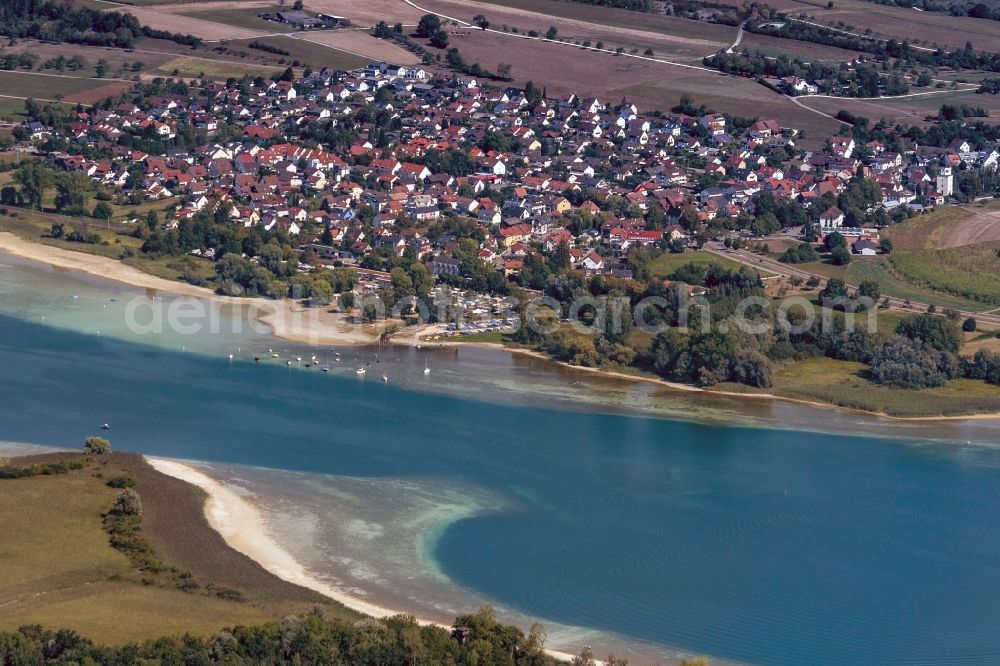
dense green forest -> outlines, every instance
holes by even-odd
[[[13,633],[0,633],[0,663],[13,665],[58,664],[98,664],[102,666],[121,666],[144,663],[199,665],[212,663],[241,664],[371,664],[409,666],[450,664],[457,666],[542,666],[556,662],[544,653],[545,629],[536,624],[527,635],[517,628],[499,623],[492,609],[487,606],[472,614],[458,617],[454,623],[462,630],[453,631],[437,626],[422,626],[411,616],[399,616],[382,619],[371,618],[353,623],[341,620],[326,620],[318,614],[288,617],[280,621],[253,627],[238,627],[222,632],[207,640],[191,636],[169,637],[137,644],[118,646],[97,645],[71,630],[48,631],[39,626],[26,626]],[[583,657],[578,664],[594,663],[589,657]]]
[[[75,8],[67,3],[41,2],[34,0],[4,0],[0,5],[0,34],[14,38],[28,37],[51,42],[63,42],[124,48],[131,48],[143,37],[161,38],[196,47],[201,42],[200,38],[154,29],[141,25],[136,17],[125,12],[101,11],[85,8]]]

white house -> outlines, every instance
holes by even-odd
[[[819,219],[821,228],[826,229],[833,229],[842,227],[844,222],[844,213],[836,206],[832,206],[821,215]]]

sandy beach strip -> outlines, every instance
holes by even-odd
[[[145,456],[146,461],[158,472],[194,485],[203,490],[207,496],[204,511],[210,526],[218,532],[230,547],[253,560],[270,573],[288,582],[317,592],[353,610],[377,618],[391,617],[405,612],[386,608],[358,598],[320,580],[313,576],[278,543],[268,535],[263,517],[253,504],[222,483],[189,465],[175,460]],[[570,661],[574,655],[554,650],[545,651],[558,660]],[[450,626],[417,617],[417,621],[424,625],[435,625],[449,630]]]
[[[74,270],[109,279],[137,287],[199,298],[215,298],[214,293],[209,289],[166,279],[151,275],[117,260],[106,257],[73,251],[27,240],[10,232],[0,231],[0,250],[27,259],[66,269]]]
[[[248,308],[251,316],[267,326],[275,336],[289,341],[316,346],[323,345],[355,346],[376,344],[380,330],[376,326],[353,323],[344,313],[330,311],[325,308],[304,306],[292,300],[220,296],[209,289],[152,275],[115,259],[65,249],[27,240],[9,232],[0,231],[0,251],[58,268],[77,271],[142,289]]]
[[[389,617],[398,613],[349,595],[342,591],[315,578],[285,550],[267,534],[266,526],[260,513],[252,503],[240,496],[230,488],[191,466],[176,461],[146,456],[146,460],[156,471],[199,487],[206,493],[205,514],[212,528],[219,532],[230,547],[254,560],[270,573],[288,582],[310,589],[336,601],[353,610],[375,617]]]

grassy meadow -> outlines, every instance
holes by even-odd
[[[653,274],[662,277],[667,277],[683,266],[692,263],[701,266],[706,266],[711,263],[715,263],[725,268],[732,269],[740,269],[741,263],[703,250],[698,250],[681,253],[664,253],[651,262],[650,267]],[[770,275],[765,271],[759,271],[764,275]]]
[[[951,380],[943,387],[917,390],[886,387],[874,384],[865,377],[866,364],[819,357],[785,365],[775,372],[773,387],[764,391],[783,397],[828,403],[843,407],[887,414],[898,417],[927,417],[1000,412],[1000,387],[976,380],[961,379]],[[750,392],[755,390],[740,385],[722,384],[717,389]]]
[[[13,631],[26,624],[40,624],[50,628],[70,628],[96,641],[116,644],[184,633],[206,637],[229,625],[259,623],[276,619],[289,612],[302,612],[311,606],[291,585],[281,600],[256,598],[253,590],[242,590],[237,594],[222,595],[198,570],[188,572],[186,580],[199,581],[185,590],[148,569],[140,571],[132,559],[112,546],[103,520],[120,491],[107,486],[107,480],[142,468],[136,489],[143,498],[146,516],[172,507],[157,506],[158,483],[178,482],[156,474],[134,455],[123,461],[119,455],[86,457],[76,454],[49,454],[45,460],[75,459],[85,463],[84,468],[59,474],[0,480],[0,521],[5,527],[0,572],[0,630]],[[172,517],[179,525],[193,518],[208,526],[202,515],[187,515],[179,511]],[[195,499],[196,490],[185,485],[179,489]],[[146,518],[140,525],[140,534],[146,534]],[[11,465],[0,459],[0,468]]]

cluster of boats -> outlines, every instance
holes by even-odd
[[[322,372],[329,372],[331,368],[327,365],[321,365],[315,354],[304,364],[304,368],[310,368],[314,366],[319,367]],[[371,361],[368,361],[366,365],[362,365],[355,370],[356,375],[363,376],[367,374],[367,366],[371,366]],[[295,356],[286,360],[286,365],[291,366],[295,363],[303,363],[303,357],[299,356]],[[341,361],[341,353],[331,348],[330,350],[334,355],[334,361],[338,363]],[[274,359],[279,359],[280,355],[272,349],[268,349],[268,357]],[[425,360],[425,366],[423,372],[424,375],[429,375],[431,371]],[[266,357],[254,356],[254,363],[260,363]],[[231,361],[236,358],[236,354],[230,353],[227,358]],[[383,382],[388,382],[388,375],[383,372],[382,377]],[[376,356],[376,363],[382,362]]]

